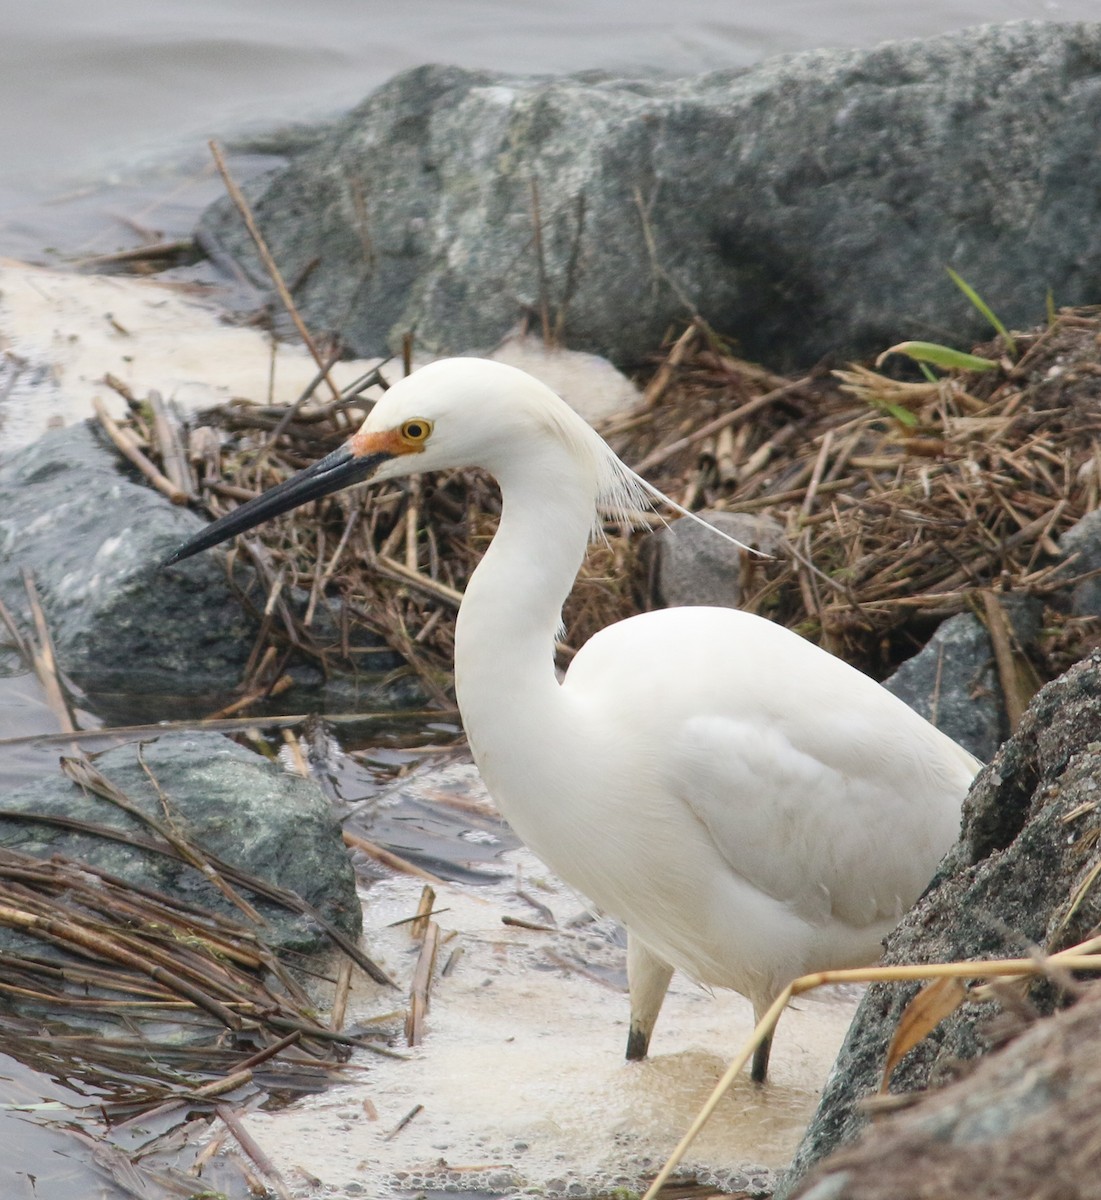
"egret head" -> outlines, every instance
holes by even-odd
[[[431,363],[391,387],[380,399],[357,432],[341,446],[316,463],[210,524],[165,560],[167,566],[220,543],[275,516],[339,490],[368,480],[383,481],[440,469],[482,466],[499,475],[522,456],[522,447],[551,437],[568,447],[571,454],[591,456],[595,467],[604,452],[615,461],[594,432],[547,387],[514,367],[486,360],[462,357]]]
[[[514,456],[525,440],[546,430],[548,421],[565,412],[579,424],[583,424],[552,391],[524,372],[505,364],[474,358],[455,358],[430,363],[390,388],[370,412],[359,431],[350,440],[347,447],[358,459],[377,459],[372,477],[380,481],[428,471],[479,466],[498,471],[502,460]]]

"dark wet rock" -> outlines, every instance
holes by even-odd
[[[1079,577],[1097,571],[1101,572],[1101,510],[1094,510],[1086,515],[1071,528],[1064,533],[1059,540],[1059,549],[1068,560],[1064,570],[1070,577]],[[1076,616],[1101,616],[1101,573],[1089,579],[1082,579],[1070,587],[1066,598],[1069,609]]]
[[[358,938],[362,917],[353,871],[329,800],[315,783],[291,774],[221,735],[210,733],[171,733],[142,745],[140,754],[168,800],[168,819],[195,846],[271,884],[293,891],[346,934]],[[44,859],[57,853],[108,870],[134,884],[150,887],[241,921],[247,918],[195,869],[176,859],[88,833],[69,831],[33,819],[33,815],[74,818],[160,841],[148,825],[106,800],[90,794],[59,774],[0,795],[0,813],[32,813],[32,820],[0,819],[0,837],[6,846]],[[143,812],[163,822],[167,817],[157,791],[139,760],[137,743],[97,755],[94,765]],[[241,890],[269,923],[257,931],[274,949],[308,952],[328,948],[328,939],[314,920]],[[0,929],[0,946],[24,936]]]
[[[961,839],[947,855],[927,893],[888,938],[885,963],[928,962],[1027,955],[1035,945],[1052,952],[1085,939],[1101,922],[1101,892],[1087,884],[1098,862],[1101,819],[1101,656],[1096,653],[1038,692],[1016,731],[982,772],[965,803]],[[826,1155],[852,1140],[866,1124],[860,1102],[876,1090],[890,1037],[919,984],[872,985],[862,1001],[785,1186],[789,1188]],[[892,1077],[892,1092],[916,1091],[953,1076],[962,1060],[973,1059],[990,1048],[984,1028],[994,1010],[993,1004],[964,1006],[904,1058]],[[1060,1004],[1060,994],[1045,981],[1031,987],[1028,999],[1039,1013],[1051,1013]]]
[[[12,455],[0,468],[0,599],[31,628],[23,571],[33,574],[62,671],[89,696],[91,706],[111,720],[140,721],[163,717],[176,697],[190,698],[201,711],[219,709],[242,678],[259,627],[227,580],[224,553],[217,549],[162,572],[157,565],[173,549],[204,526],[201,516],[171,503],[135,475],[89,423],[50,433]],[[376,679],[324,679],[315,664],[303,660],[290,665],[297,684],[315,691],[330,687],[337,705],[389,706],[407,698],[407,690],[382,688]],[[338,640],[336,621],[321,607],[317,627],[320,639]],[[396,656],[380,660],[378,670],[389,670],[399,664]],[[246,584],[253,576],[246,568],[239,573]]]
[[[983,623],[971,613],[962,613],[943,622],[923,649],[907,661],[885,682],[884,686],[984,762],[990,760],[1008,732],[1003,693],[998,679],[990,637]]]
[[[748,553],[690,518],[681,518],[645,537],[640,545],[635,589],[643,607],[656,608],[684,605],[710,605],[736,607],[740,604],[743,563]],[[784,528],[772,518],[757,515],[705,510],[698,515],[725,534],[767,555],[779,552],[782,543]]]
[[[923,649],[905,662],[883,683],[886,688],[984,762],[991,758],[1008,733],[1003,694],[998,678],[989,634],[982,622],[971,613],[962,613],[943,622]]]
[[[1101,989],[1093,986],[1075,1008],[1040,1022],[957,1083],[929,1096],[913,1109],[876,1123],[857,1143],[824,1163],[799,1194],[805,1200],[916,1200],[928,1197],[998,1196],[999,1200],[1081,1200],[1098,1195],[1101,1175],[1101,1141],[1097,1137],[1097,1098],[1101,1084]]]
[[[973,614],[963,613],[944,621],[923,649],[904,663],[883,685],[985,763],[990,760],[1009,732],[1004,696],[995,665],[993,646],[985,625]],[[1034,598],[1007,596],[1001,600],[1018,641],[1025,647],[1033,646],[1039,634],[1042,615],[1042,603]]]
[[[240,679],[256,632],[227,585],[223,564],[212,556],[170,585],[156,570],[158,562],[180,541],[198,531],[204,523],[196,514],[171,504],[127,470],[91,424],[82,423],[47,435],[11,456],[0,469],[0,597],[17,614],[29,613],[21,573],[32,571],[63,670],[82,688],[106,692],[121,690],[144,693],[173,690],[192,695],[231,687]]]
[[[288,167],[249,185],[249,200],[286,278],[303,278],[295,300],[314,329],[335,331],[360,354],[382,353],[411,329],[432,352],[466,352],[489,349],[541,300],[563,313],[565,343],[631,365],[651,353],[673,322],[695,311],[738,341],[742,354],[780,368],[813,363],[823,355],[862,356],[908,336],[970,344],[987,333],[984,322],[943,273],[949,263],[980,291],[1009,327],[1030,325],[1042,307],[1046,280],[1056,287],[1059,304],[1092,303],[1101,285],[1101,165],[1093,133],[1101,124],[1101,25],[1019,22],[861,50],[822,50],[686,79],[624,79],[594,72],[550,80],[432,65],[402,74],[382,87]],[[224,200],[205,213],[197,234],[206,247],[235,257],[262,286],[269,286],[237,211]],[[538,183],[544,272],[534,248],[532,180]]]

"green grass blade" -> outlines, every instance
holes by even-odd
[[[891,403],[886,403],[882,406],[884,411],[905,427],[910,428],[914,428],[918,423],[918,417],[911,411],[899,405]]]
[[[994,329],[1003,339],[1009,353],[1015,356],[1017,349],[1015,341],[1003,324],[977,292],[955,271],[950,267],[946,267],[947,272],[952,280],[970,302],[984,317]]]
[[[880,354],[876,361],[877,368],[888,356],[896,353],[905,354],[919,364],[928,363],[946,370],[981,371],[994,370],[998,368],[998,363],[939,344],[916,341],[907,341],[891,347]]]

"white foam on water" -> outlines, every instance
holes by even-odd
[[[646,1063],[624,1062],[629,1000],[624,993],[559,964],[577,960],[596,972],[622,967],[623,951],[608,940],[606,924],[550,933],[504,926],[503,914],[539,922],[539,913],[515,895],[513,882],[489,889],[452,886],[438,891],[435,906],[441,934],[438,968],[460,947],[457,965],[434,983],[425,1039],[404,1062],[357,1055],[354,1061],[367,1067],[361,1078],[280,1112],[249,1114],[248,1129],[301,1195],[338,1195],[351,1183],[373,1196],[432,1189],[566,1195],[619,1185],[641,1190],[673,1148],[754,1025],[750,1004],[733,993],[710,994],[675,976]],[[738,1182],[740,1172],[781,1167],[788,1161],[814,1105],[856,1003],[852,995],[804,1001],[784,1015],[774,1045],[769,1083],[761,1089],[740,1078],[688,1156],[689,1170],[718,1182]],[[423,884],[406,876],[375,884],[365,895],[366,946],[403,985],[410,979],[418,951],[407,926],[386,927],[414,914]],[[523,877],[525,890],[552,909],[561,927],[582,910],[577,898],[524,849],[505,856]],[[367,985],[355,995],[349,1022],[402,1005],[405,999]],[[392,1132],[417,1104],[424,1106],[403,1129]]]
[[[0,349],[15,357],[0,366],[11,373],[13,361],[19,368],[11,387],[3,389],[1,444],[6,450],[30,442],[50,426],[63,425],[92,416],[92,399],[99,396],[113,415],[123,415],[126,404],[103,380],[109,373],[127,385],[140,401],[151,388],[188,411],[208,407],[239,397],[267,403],[270,389],[276,403],[293,403],[314,377],[318,368],[304,349],[281,343],[273,350],[270,338],[255,329],[228,325],[215,306],[190,289],[158,281],[111,276],[83,275],[0,261]],[[359,360],[334,364],[331,374],[338,387],[351,383],[375,364]]]

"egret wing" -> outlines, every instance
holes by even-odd
[[[848,769],[798,745],[777,728],[729,718],[701,717],[686,721],[672,747],[670,787],[699,820],[730,869],[763,892],[785,902],[813,924],[833,918],[859,928],[899,916],[919,894],[951,836],[942,830],[959,822],[947,807],[939,820],[915,794],[889,786],[866,770]]]
[[[915,901],[958,831],[960,805],[979,763],[874,681],[783,628],[740,611],[697,608],[649,613],[605,630],[586,645],[566,678],[599,698],[602,710],[618,709],[638,748],[662,775],[664,788],[697,820],[732,871],[762,892],[786,903],[809,920],[839,919],[857,928],[895,918]]]

